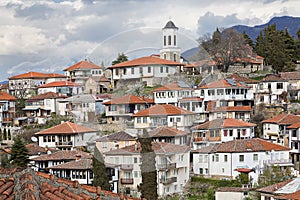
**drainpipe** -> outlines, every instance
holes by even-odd
[[[231,154],[231,159],[230,157],[231,161],[231,178],[233,177],[232,170],[233,172],[232,167],[233,165],[232,160],[233,162],[232,156],[232,152]]]

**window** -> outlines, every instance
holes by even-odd
[[[181,122],[181,118],[179,117],[177,117],[176,120],[176,122]]]
[[[134,157],[134,162],[135,164],[138,163],[138,158],[136,157]]]
[[[203,174],[203,168],[199,168],[199,174]]]
[[[258,161],[258,154],[253,154],[253,161]]]
[[[166,67],[166,73],[169,73],[169,69],[170,68]]]
[[[203,155],[199,155],[199,163],[203,163]]]
[[[116,69],[115,74],[118,75],[119,75],[119,69]]]
[[[183,157],[183,155],[179,155],[179,162],[183,162],[184,155]]]
[[[174,122],[174,118],[172,116],[170,119],[170,122]]]
[[[123,69],[123,73],[125,76],[126,72],[126,68]]]
[[[233,136],[233,130],[229,130],[229,136]]]
[[[174,46],[176,46],[176,35],[174,35]]]
[[[134,171],[134,178],[138,178],[138,171]]]
[[[283,83],[277,83],[277,89],[283,89]]]
[[[166,36],[164,36],[164,45],[165,47],[167,42],[166,41]]]
[[[103,141],[102,146],[103,149],[108,148],[108,142],[104,142]]]
[[[141,117],[137,117],[137,123],[141,123]]]
[[[151,67],[148,67],[148,73],[151,73]]]
[[[169,35],[168,38],[168,45],[171,45],[171,35]]]
[[[228,160],[228,156],[226,155],[224,155],[224,162],[227,162]]]
[[[139,73],[142,74],[143,72],[143,68],[141,66],[139,69]]]
[[[160,67],[160,73],[163,73],[163,67]]]
[[[147,123],[147,117],[143,117],[143,123]]]
[[[245,136],[246,134],[246,129],[242,129],[242,135]]]
[[[176,62],[177,61],[176,56],[176,54],[173,54],[173,61]]]
[[[228,130],[224,130],[223,133],[224,133],[224,137],[227,137],[228,135]]]
[[[297,137],[297,133],[296,130],[292,130],[292,137]]]
[[[134,74],[134,68],[132,66],[131,70],[131,74]]]
[[[240,162],[244,162],[244,155],[239,155],[239,160]]]
[[[219,162],[219,154],[216,154],[216,162]]]

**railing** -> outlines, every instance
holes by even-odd
[[[73,142],[71,141],[67,141],[65,142],[57,142],[55,143],[57,147],[58,146],[72,146],[73,144]]]
[[[264,160],[263,163],[268,165],[277,164],[281,164],[292,163],[292,160],[290,159],[275,159],[273,160]]]
[[[194,138],[194,142],[205,141],[207,141],[207,138],[205,137],[196,137],[198,138]]]
[[[120,167],[121,170],[133,170],[133,164],[122,164]]]
[[[176,182],[177,182],[177,177],[173,177],[169,178],[162,178],[160,179],[160,183],[161,183],[165,185],[170,184]]]
[[[133,178],[121,178],[121,184],[133,184],[134,180],[133,182]]]
[[[159,171],[160,170],[164,170],[176,168],[176,163],[167,163],[163,164],[158,164],[157,166]]]

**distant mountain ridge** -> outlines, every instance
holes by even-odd
[[[237,32],[241,33],[245,32],[253,41],[254,42],[256,42],[256,37],[259,35],[260,31],[264,30],[268,25],[276,24],[277,31],[278,30],[285,30],[285,28],[287,28],[289,33],[295,38],[297,37],[296,34],[300,26],[300,17],[283,16],[281,17],[274,17],[267,23],[261,25],[257,25],[253,27],[242,25],[238,25],[231,27],[234,28]]]

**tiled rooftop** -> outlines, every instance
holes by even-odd
[[[9,80],[16,79],[37,79],[54,78],[64,78],[65,76],[61,74],[57,74],[51,73],[50,74],[37,72],[29,72],[27,73],[21,74],[14,76],[10,77]]]
[[[135,114],[132,116],[160,116],[177,115],[193,115],[194,113],[190,111],[168,104],[163,104],[161,105],[155,105],[150,107]]]
[[[49,154],[44,154],[40,156],[32,158],[31,160],[36,161],[54,161],[54,160],[58,161],[62,160],[66,160],[70,161],[71,160],[75,160],[76,158],[76,156],[80,155],[81,157],[81,159],[85,159],[92,158],[92,155],[88,153],[82,151],[74,150],[62,150],[64,151],[59,151]]]
[[[162,59],[154,56],[149,56],[147,57],[143,57],[128,61],[127,61],[108,67],[109,69],[116,68],[128,67],[133,66],[150,65],[166,65],[175,66],[179,66],[184,65],[178,62],[174,62],[169,60]]]
[[[43,130],[34,134],[39,135],[46,135],[63,134],[74,134],[83,133],[92,132],[96,132],[96,130],[79,125],[75,124],[71,122],[65,122],[63,123],[50,128]]]
[[[290,114],[281,114],[273,118],[261,121],[263,122],[261,123],[273,123],[281,125],[290,125],[295,124],[300,122],[300,116],[298,116]]]
[[[262,82],[282,82],[287,81],[279,76],[281,75],[273,74],[269,74],[265,76],[261,81]]]
[[[67,96],[52,92],[45,92],[47,93],[40,94],[30,98],[31,99],[26,100],[29,101],[34,101],[38,100],[51,99],[64,98],[68,97]]]
[[[114,133],[109,135],[104,136],[97,140],[98,141],[135,141],[136,139],[136,138],[125,132],[121,131],[121,132]]]
[[[193,130],[199,130],[216,129],[229,128],[238,127],[236,128],[243,127],[254,127],[258,125],[251,123],[236,119],[230,118],[226,118],[224,119],[217,119],[210,121],[204,123],[196,126],[192,127]]]
[[[201,89],[218,88],[249,88],[249,87],[246,83],[244,84],[241,82],[235,81],[232,79],[231,79],[234,84],[232,84],[226,79],[222,79],[224,80],[215,81],[199,87]]]
[[[0,92],[0,100],[12,101],[16,101],[16,98],[9,94],[5,92],[1,91]]]
[[[181,83],[175,82],[170,84],[169,84],[158,88],[153,90],[153,92],[164,91],[173,91],[188,90],[192,90],[194,89],[190,86],[184,83]]]
[[[48,169],[68,169],[81,170],[92,169],[92,159],[82,159],[82,158],[79,160],[75,160],[61,164],[54,166],[48,167]]]
[[[97,65],[91,62],[87,61],[81,61],[63,70],[66,71],[71,71],[81,69],[104,69],[104,67],[100,66]]]
[[[5,200],[11,200],[15,199],[20,200],[95,200],[106,199],[108,198],[114,200],[136,200],[138,198],[126,197],[122,194],[118,194],[107,191],[101,190],[101,187],[97,187],[86,185],[81,185],[76,181],[72,181],[60,178],[55,177],[54,175],[45,174],[40,172],[35,172],[29,168],[24,169],[19,168],[12,170],[0,169],[0,199]]]
[[[233,74],[229,76],[229,78],[239,82],[244,82],[248,84],[254,84],[259,82],[259,81],[245,77],[238,74]]]
[[[152,137],[170,137],[183,136],[188,134],[188,133],[174,128],[166,127],[160,127],[158,128],[157,128],[149,132],[149,136]]]
[[[50,83],[39,86],[39,88],[43,88],[56,87],[60,87],[71,86],[69,87],[79,86],[79,85],[73,82],[69,81],[57,81],[53,82],[50,82]]]
[[[104,103],[105,105],[109,105],[114,104],[112,105],[123,104],[153,104],[154,102],[154,100],[152,99],[137,96],[128,94],[129,95],[121,96],[123,97],[114,98],[110,101]]]

